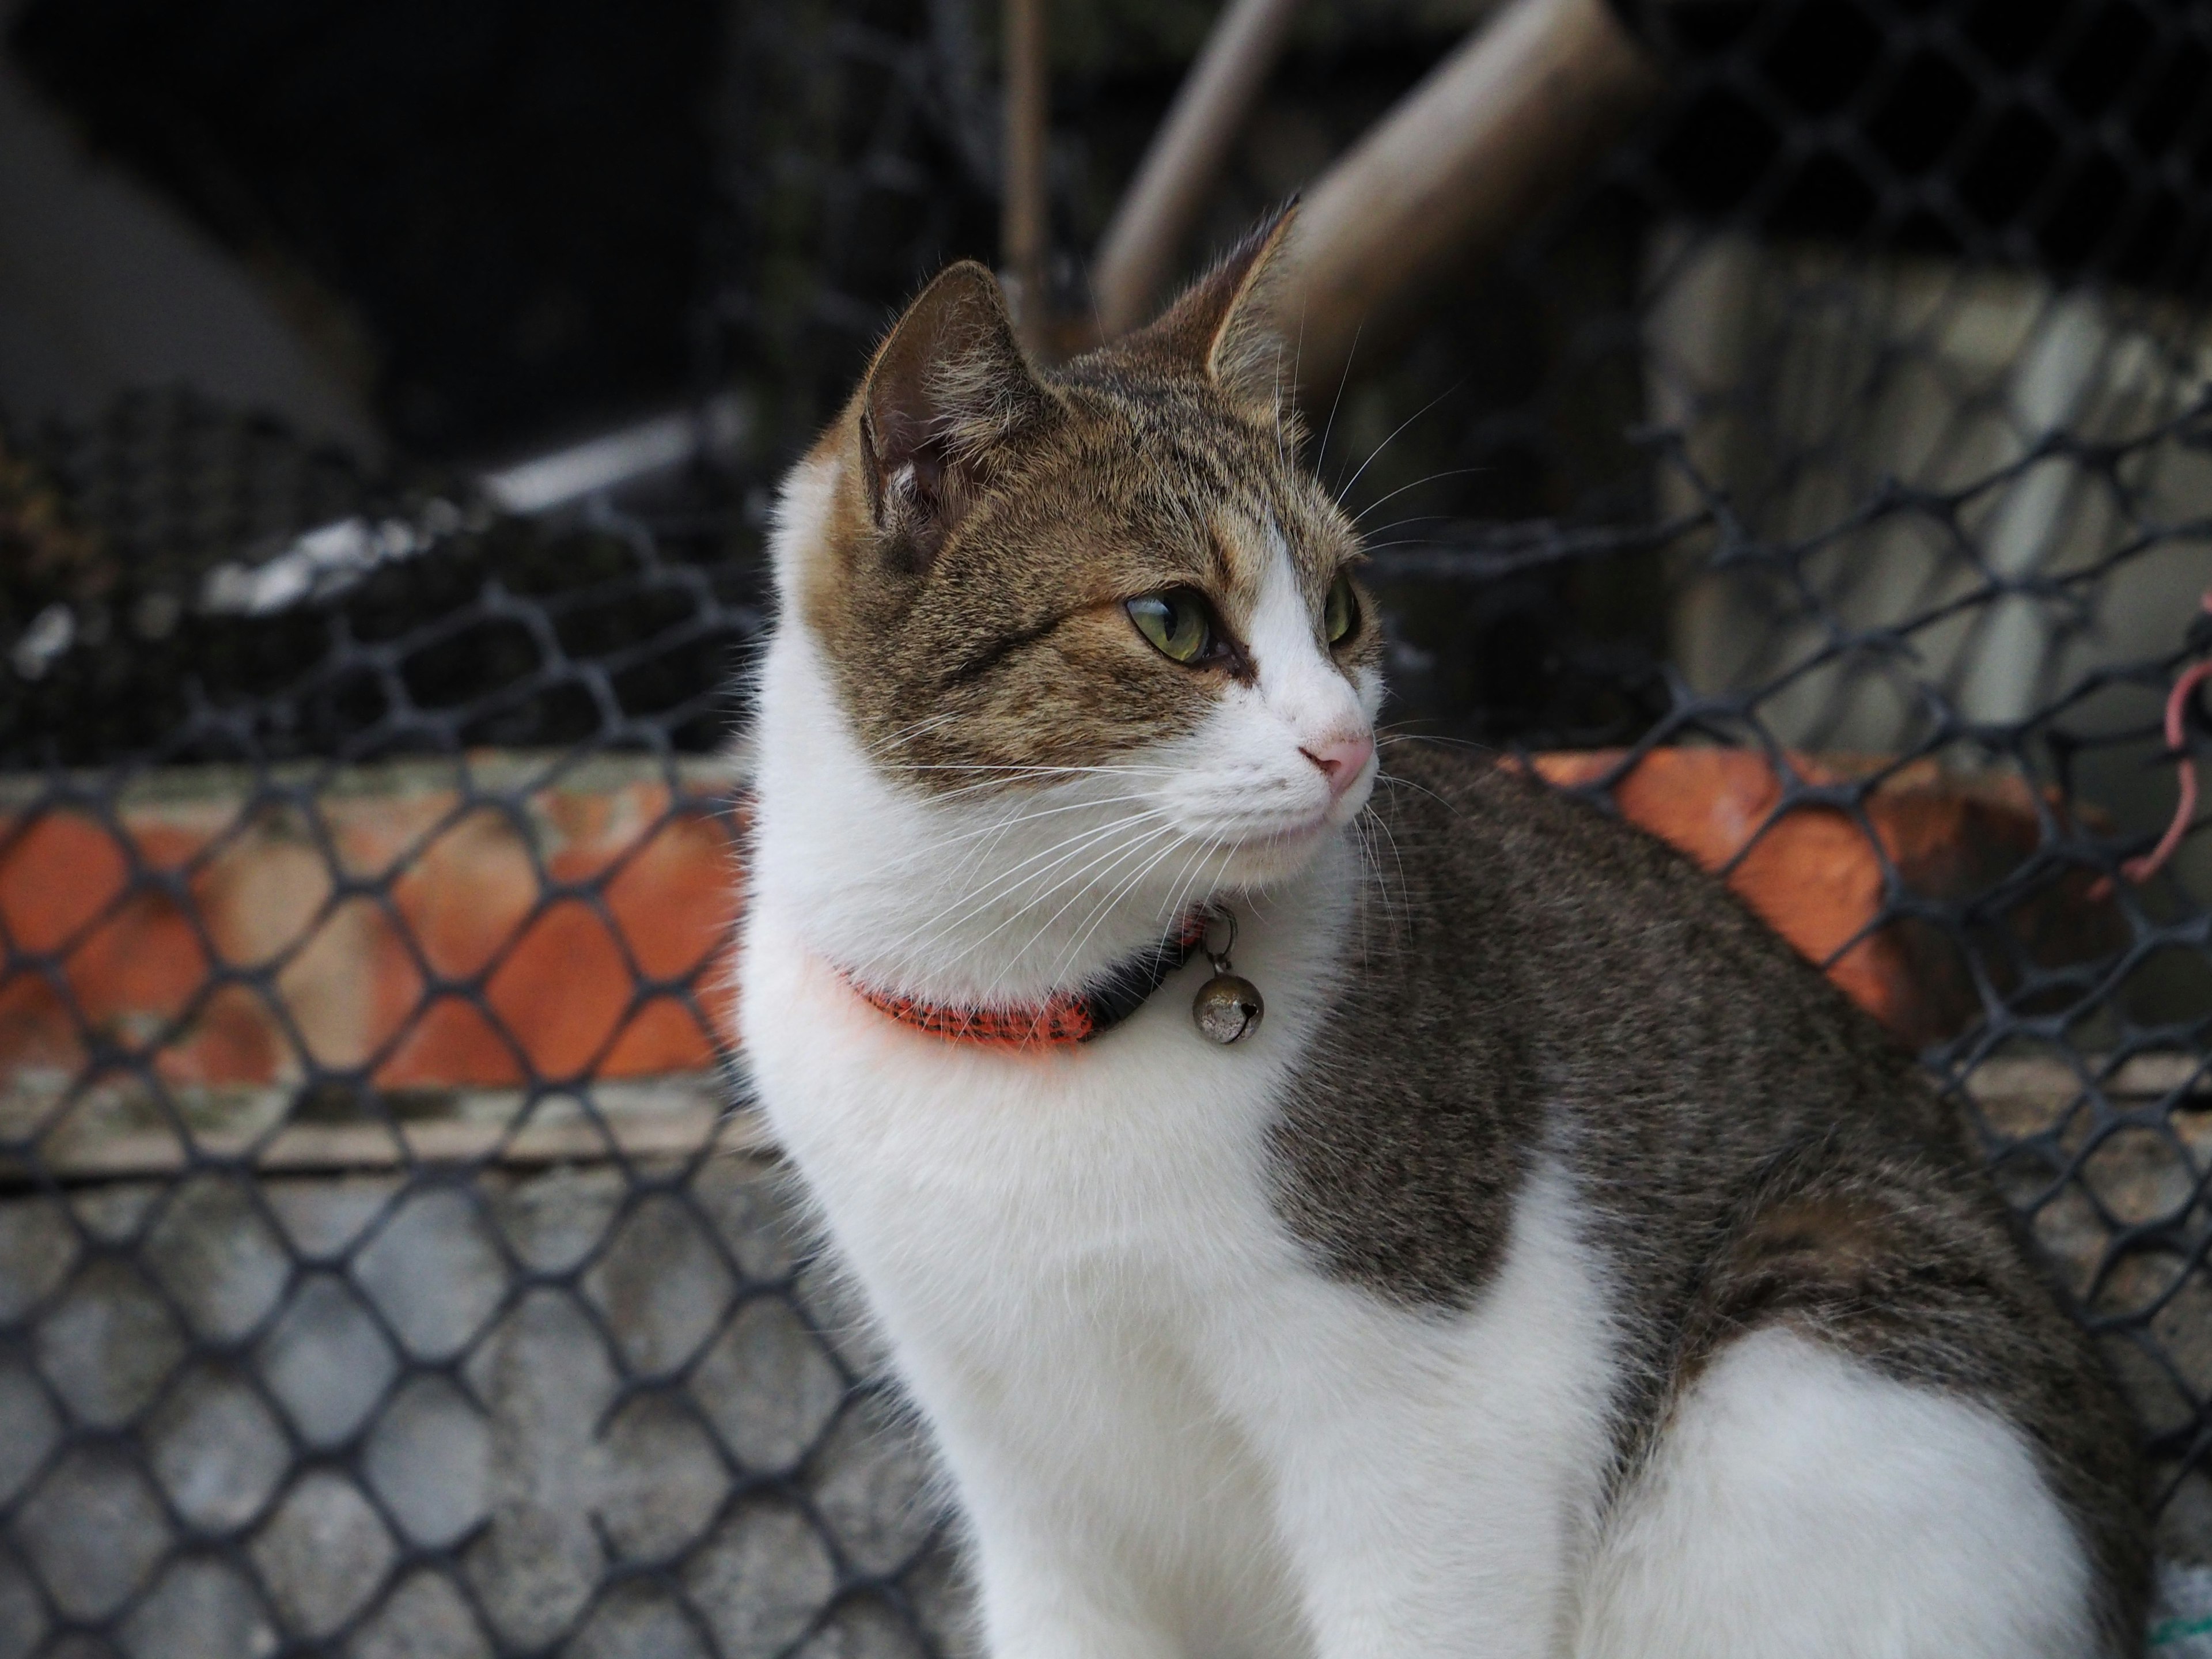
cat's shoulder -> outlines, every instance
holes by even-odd
[[[1646,1032],[1656,1048],[1670,1032],[1729,1030],[1743,1054],[1811,1045],[1851,1054],[1889,1079],[1899,1061],[1875,1024],[1719,878],[1676,848],[1593,800],[1553,786],[1522,763],[1438,745],[1402,745],[1391,750],[1391,782],[1377,801],[1391,861],[1382,866],[1399,936],[1408,945],[1399,971],[1464,998],[1475,993],[1579,1026]],[[1752,1028],[1796,1036],[1753,1039]]]
[[[1702,913],[1732,923],[1741,910],[1719,882],[1674,846],[1622,817],[1598,799],[1555,787],[1522,758],[1467,746],[1416,741],[1391,746],[1377,794],[1376,811],[1397,847],[1425,866],[1428,878],[1454,890],[1480,889],[1527,896],[1540,891],[1560,902],[1603,896],[1614,904],[1646,902],[1678,913]]]

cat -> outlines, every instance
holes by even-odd
[[[1717,884],[1652,838],[1480,757],[1406,745],[1378,790],[1382,632],[1353,526],[1304,465],[1280,299],[1289,215],[1245,242],[1143,331],[1048,370],[1027,361],[989,271],[957,264],[927,286],[884,339],[849,405],[787,477],[771,535],[777,620],[759,667],[738,1036],[752,1089],[867,1304],[948,1471],[972,1550],[984,1647],[998,1659],[1414,1659],[1570,1655],[1580,1659],[2115,1659],[2140,1653],[2148,1553],[2134,1428],[2095,1352],[2027,1260],[1957,1121],[1905,1054]]]

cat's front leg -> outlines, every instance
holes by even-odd
[[[1103,1550],[1086,1551],[1080,1539],[1041,1537],[1032,1526],[1010,1514],[970,1514],[986,1650],[992,1659],[1182,1659],[1181,1650],[1156,1618],[1144,1610],[1136,1587],[1118,1582]]]
[[[908,1348],[909,1384],[928,1407],[940,1455],[958,1493],[986,1653],[993,1659],[1187,1659],[1164,1619],[1163,1597],[1127,1546],[1136,1528],[1128,1505],[1147,1488],[1139,1458],[1124,1491],[1098,1477],[1120,1469],[1077,1421],[1054,1431],[1057,1412],[1028,1412],[1005,1402],[1042,1392],[956,1382],[964,1374],[926,1344]],[[1121,1440],[1142,1443],[1125,1424]]]
[[[1613,1359],[1605,1305],[1556,1182],[1539,1178],[1521,1195],[1505,1258],[1473,1306],[1458,1309],[1389,1299],[1354,1283],[1287,1279],[1256,1310],[1238,1375],[1265,1380],[1242,1395],[1276,1476],[1278,1520],[1319,1659],[1538,1659],[1565,1650],[1576,1577],[1589,1549],[1601,1471],[1607,1453]]]
[[[1286,1490],[1283,1526],[1298,1576],[1316,1659],[1543,1659],[1566,1650],[1571,1569],[1580,1542],[1567,1484],[1535,1449],[1495,1447],[1477,1469],[1466,1458],[1419,1452],[1394,1432],[1342,1438],[1324,1467],[1317,1447],[1306,1480]]]

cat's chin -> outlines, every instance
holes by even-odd
[[[1303,872],[1322,848],[1340,834],[1342,827],[1331,815],[1322,815],[1304,824],[1240,838],[1222,856],[1222,881],[1228,886],[1244,888],[1262,887],[1285,881]]]

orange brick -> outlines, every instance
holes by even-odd
[[[56,811],[0,837],[0,920],[21,950],[66,951],[64,973],[77,1012],[38,974],[0,980],[0,1067],[82,1066],[86,1024],[129,1048],[161,1038],[154,1063],[177,1081],[258,1083],[296,1080],[307,1065],[370,1067],[380,1086],[503,1085],[539,1076],[643,1076],[709,1066],[715,1048],[690,1006],[665,995],[640,1001],[629,963],[654,981],[684,983],[714,1029],[726,1029],[732,991],[725,951],[734,917],[735,873],[725,827],[696,809],[675,810],[667,783],[605,766],[530,792],[517,809],[462,811],[459,792],[418,763],[318,796],[312,825],[287,806],[241,823],[244,806],[203,787],[149,796],[125,812],[125,847],[90,816]],[[1621,811],[1726,877],[1753,908],[1907,1042],[1923,1043],[1955,1030],[1975,1012],[1974,987],[1957,945],[1923,923],[1870,929],[1884,907],[1887,864],[1910,890],[1937,899],[1983,892],[2037,848],[2036,802],[2017,781],[1952,780],[1922,764],[1888,776],[1864,803],[1868,825],[1832,807],[1778,813],[1782,781],[1760,754],[1678,748],[1649,754],[1613,787]],[[2086,952],[2108,940],[2117,919],[2086,896],[2087,878],[2059,884],[2014,920],[2042,951]],[[255,988],[234,985],[194,1001],[209,969],[202,931],[222,962],[278,971],[289,1028]],[[1535,769],[1563,786],[1603,781],[1621,765],[1618,751],[1540,756]],[[1819,783],[1868,774],[1870,760],[1793,757],[1799,775]],[[129,889],[131,856],[150,869],[190,872],[184,903],[150,886]],[[396,871],[384,896],[340,900],[336,880]],[[543,906],[538,870],[598,894]],[[530,757],[485,757],[470,766],[526,769]],[[424,973],[458,982],[459,994],[431,995]],[[314,829],[337,846],[336,875]]]
[[[67,949],[64,973],[76,1010],[40,975],[21,971],[0,981],[0,1068],[82,1066],[87,1029],[134,1047],[161,1038],[153,1062],[176,1082],[259,1083],[296,1081],[308,1067],[369,1068],[380,1086],[499,1085],[580,1073],[625,1077],[710,1066],[714,1048],[690,1012],[664,997],[639,1006],[625,947],[647,975],[676,982],[694,973],[710,1018],[727,1011],[726,948],[735,910],[726,834],[697,806],[678,807],[660,779],[565,779],[526,793],[518,810],[464,811],[451,785],[422,787],[432,768],[410,764],[320,795],[313,809],[337,852],[339,870],[290,806],[258,813],[180,777],[173,799],[151,790],[123,812],[124,844],[89,815],[52,812],[0,842],[0,921],[23,950]],[[193,1004],[210,972],[201,929],[224,963],[273,975],[287,1020],[255,988],[231,985]],[[130,854],[155,869],[191,871],[182,902],[152,886],[130,887]],[[554,880],[605,887],[598,906],[581,897],[541,905],[540,865]],[[392,873],[384,895],[339,897],[337,879]],[[529,769],[531,757],[476,757],[471,768]],[[458,982],[458,994],[433,995],[426,975]]]

